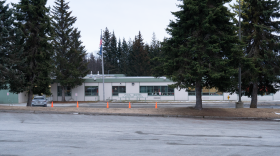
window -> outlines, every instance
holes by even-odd
[[[71,88],[69,87],[65,87],[65,96],[71,96]],[[61,86],[58,86],[57,92],[58,96],[62,96],[62,90]]]
[[[98,96],[98,86],[85,86],[85,96]]]
[[[216,88],[206,89],[205,86],[202,90],[202,96],[223,96],[223,92],[221,92],[217,89]],[[188,94],[190,96],[195,96],[196,95],[195,90],[196,89],[189,89]]]
[[[112,86],[112,95],[114,96],[118,96],[119,93],[126,93],[126,86]]]
[[[174,88],[170,88],[167,86],[140,86],[140,93],[148,93],[149,96],[174,96]]]

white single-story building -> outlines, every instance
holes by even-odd
[[[175,83],[165,77],[160,77],[158,78],[146,76],[147,77],[128,77],[122,74],[116,74],[112,75],[104,75],[105,101],[115,100],[120,101],[132,101],[136,100],[147,101],[196,101],[195,91],[186,91],[186,89],[173,89],[167,86]],[[103,96],[103,82],[102,75],[93,75],[91,74],[84,77],[85,81],[81,85],[71,89],[69,87],[66,91],[65,97],[67,101],[104,101]],[[202,100],[207,101],[207,100],[216,101],[224,101],[228,100],[228,96],[230,96],[229,100],[238,101],[238,95],[236,94],[230,95],[227,93],[220,92],[216,89],[202,89]],[[27,102],[27,92],[16,94],[9,93],[9,90],[0,90],[0,103],[20,103]],[[49,101],[61,101],[61,88],[59,83],[53,83],[50,87],[52,95],[51,97],[47,97]],[[280,100],[280,91],[275,94],[264,95],[262,96],[258,96],[258,101],[271,101]],[[242,101],[250,101],[251,99],[246,96],[242,96]]]
[[[104,75],[105,100],[103,97],[103,82],[102,75],[93,75],[91,74],[84,77],[85,81],[82,85],[75,88],[66,90],[66,100],[81,101],[92,101],[117,100],[124,101],[122,100],[161,101],[195,101],[196,97],[194,91],[186,91],[186,89],[173,89],[167,86],[175,83],[165,77],[154,78],[156,77],[127,77],[122,74],[108,75]],[[221,101],[228,100],[228,96],[230,96],[230,100],[238,100],[238,94],[229,95],[229,93],[224,93],[219,91],[215,89],[202,89],[202,100],[210,100]],[[53,101],[61,101],[61,88],[59,83],[53,83],[51,86],[52,97]],[[280,91],[275,94],[268,95],[258,96],[258,101],[267,101],[280,100]],[[242,96],[242,101],[250,101],[250,99],[246,96]]]

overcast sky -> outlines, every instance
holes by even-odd
[[[133,39],[137,35],[140,30],[141,32],[145,43],[150,43],[151,41],[153,32],[155,33],[158,40],[162,41],[164,37],[169,37],[165,30],[170,20],[174,20],[174,16],[170,13],[180,9],[175,5],[180,3],[180,1],[174,0],[70,0],[64,0],[69,3],[70,9],[68,10],[72,11],[72,16],[76,16],[77,20],[74,26],[78,28],[81,33],[82,38],[81,39],[88,53],[94,52],[94,56],[99,48],[101,29],[103,30],[107,27],[110,31],[110,32],[114,31],[117,38],[122,40],[124,37],[128,42],[129,38]],[[21,0],[6,0],[6,4],[9,3],[17,3]],[[48,0],[47,6],[53,6],[55,0]]]

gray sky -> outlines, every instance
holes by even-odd
[[[175,5],[180,3],[180,1],[174,0],[71,0],[66,0],[66,2],[70,2],[69,5],[72,12],[72,16],[76,16],[77,20],[74,26],[78,28],[81,33],[82,38],[81,39],[88,53],[93,52],[95,55],[99,48],[101,29],[103,30],[107,27],[110,31],[110,32],[114,31],[117,38],[129,40],[129,38],[133,39],[137,35],[140,30],[141,32],[145,43],[150,43],[151,41],[153,32],[155,33],[158,40],[162,41],[164,37],[169,37],[165,30],[170,20],[174,20],[174,16],[170,13],[180,9]],[[17,3],[21,0],[6,0],[6,3]],[[53,6],[55,0],[48,0],[47,6]]]

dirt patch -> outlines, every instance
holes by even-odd
[[[275,113],[280,113],[280,109],[260,108],[241,108],[237,109],[233,108],[205,108],[201,110],[196,110],[191,107],[179,108],[160,108],[156,109],[152,108],[108,108],[110,109],[102,108],[94,108],[82,107],[78,108],[72,107],[46,107],[48,108],[42,107],[29,107],[7,106],[0,106],[0,112],[6,112],[13,111],[13,112],[20,111],[29,112],[62,113],[69,113],[92,114],[106,114],[125,115],[129,114],[130,115],[145,115],[154,116],[152,115],[161,116],[181,116],[212,117],[234,117],[251,118],[276,119],[280,119],[280,115]]]

